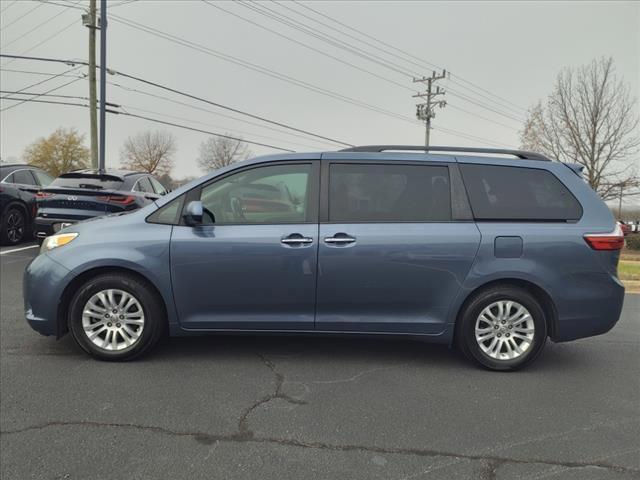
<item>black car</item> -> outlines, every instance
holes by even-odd
[[[47,187],[38,192],[37,197],[36,236],[41,244],[44,238],[57,232],[61,229],[79,221],[108,214],[126,212],[139,209],[168,192],[163,185],[150,174],[130,171],[114,170],[101,171],[88,169],[73,171],[59,176]]]
[[[2,164],[0,168],[0,244],[14,245],[25,239],[29,238],[33,231],[33,222],[36,212],[36,203],[35,198],[38,191],[52,182],[53,178],[42,169],[22,164]]]

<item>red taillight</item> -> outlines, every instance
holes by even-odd
[[[595,250],[621,250],[624,246],[624,235],[618,223],[612,233],[588,234],[584,235],[584,238],[591,248]]]
[[[99,200],[122,205],[128,205],[136,201],[136,196],[124,196],[108,195],[105,196],[101,196],[95,197]]]
[[[42,199],[51,197],[55,195],[54,193],[40,191],[36,193],[36,198],[38,199]]]

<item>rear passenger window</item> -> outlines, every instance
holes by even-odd
[[[461,169],[470,200],[474,216],[478,220],[508,220],[557,221],[578,220],[582,215],[582,208],[570,191],[548,170],[519,167],[467,164],[460,164]]]
[[[29,170],[23,169],[25,170],[18,170],[13,173],[13,182],[17,184],[30,185],[37,185],[35,179]]]
[[[415,165],[363,164],[331,164],[329,184],[329,222],[434,222],[451,220],[451,201],[448,166]]]

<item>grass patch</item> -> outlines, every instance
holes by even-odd
[[[631,280],[640,281],[640,262],[632,261],[627,261],[621,260],[618,266],[618,272],[620,280]]]

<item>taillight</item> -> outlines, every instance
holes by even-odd
[[[136,196],[125,196],[107,195],[105,196],[101,196],[95,197],[99,200],[122,205],[128,205],[136,201]]]
[[[595,250],[621,250],[624,246],[624,234],[619,224],[616,224],[616,227],[613,232],[609,233],[589,234],[584,235],[584,238],[591,248]]]
[[[40,191],[36,193],[36,199],[42,199],[51,197],[55,195],[54,193]]]

